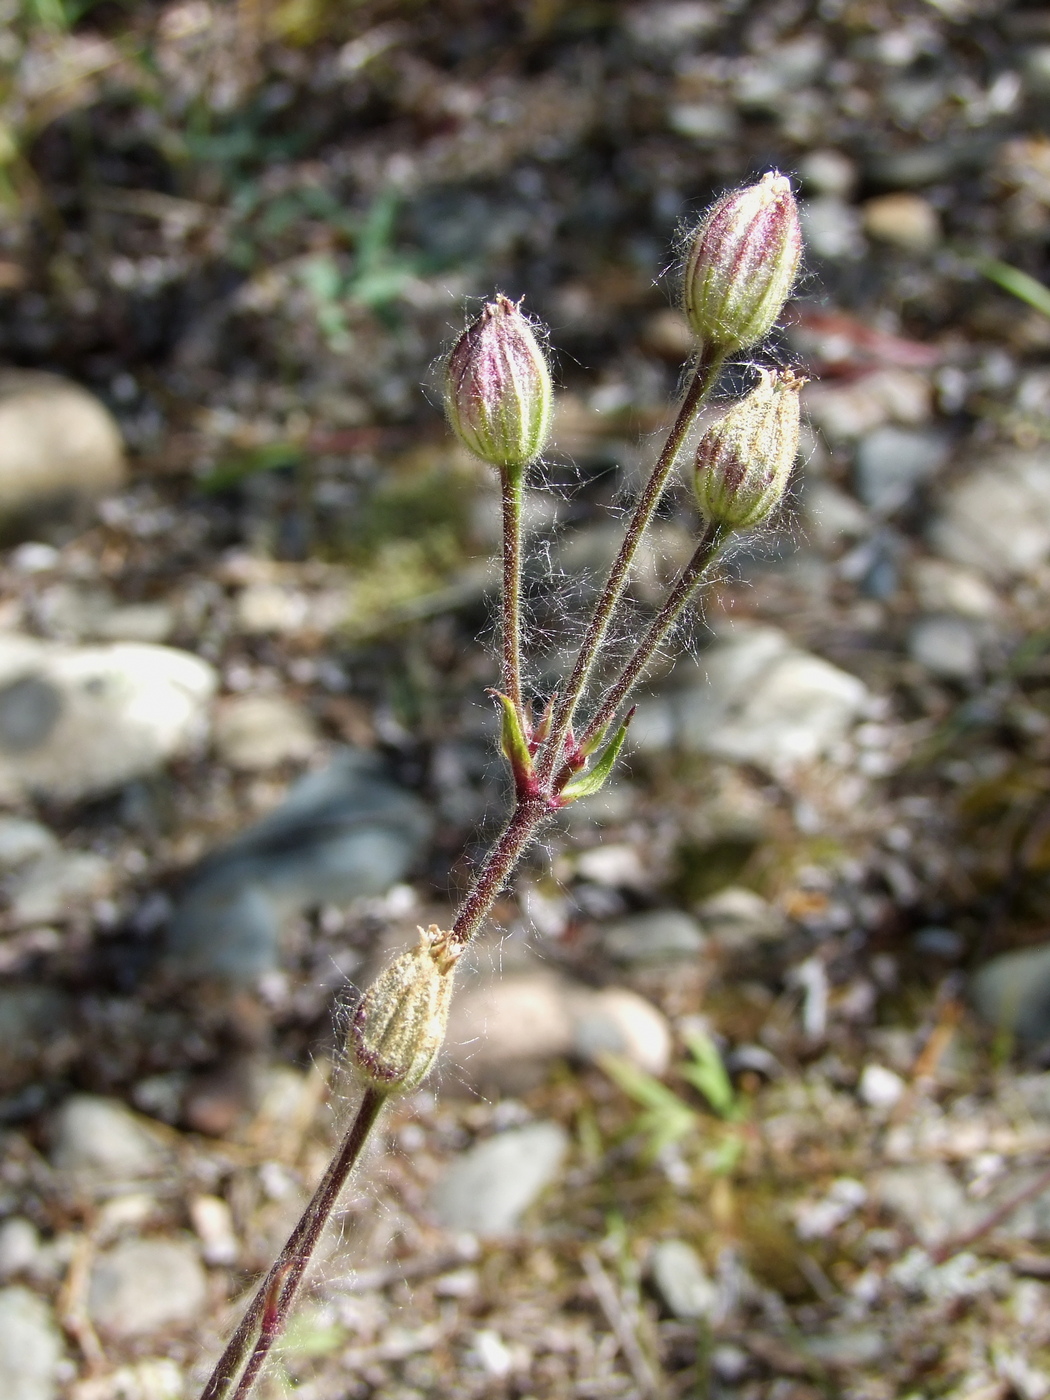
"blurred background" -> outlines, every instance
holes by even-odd
[[[1043,1400],[1050,1392],[1050,809],[1050,8],[998,0],[503,0],[237,0],[0,0],[0,1391],[19,1400],[187,1400],[314,1186],[349,1108],[340,1026],[355,992],[420,924],[443,923],[507,804],[490,704],[498,504],[492,477],[451,442],[440,412],[440,357],[487,295],[503,290],[548,326],[559,388],[554,448],[529,483],[531,684],[549,694],[667,419],[690,342],[675,296],[681,240],[713,197],[774,167],[790,175],[803,204],[806,272],[763,361],[810,374],[799,478],[781,520],[727,559],[694,626],[654,672],[619,780],[569,812],[522,868],[463,979],[440,1072],[386,1119],[261,1396],[677,1397]],[[625,635],[650,613],[696,536],[685,490],[667,502],[633,588]],[[723,399],[750,383],[744,363],[727,370]]]

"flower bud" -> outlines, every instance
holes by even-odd
[[[751,528],[766,519],[782,500],[798,452],[800,415],[799,392],[806,380],[789,370],[774,373],[763,368],[758,386],[706,432],[697,449],[694,486],[700,510],[708,522],[734,530]]]
[[[465,331],[449,356],[446,373],[446,410],[451,427],[469,450],[487,463],[500,468],[521,469],[536,459],[544,448],[549,432],[552,403],[552,386],[547,362],[534,334],[518,305],[501,295],[486,305],[480,317]]]
[[[800,261],[802,242],[797,206],[787,177],[769,171],[757,184],[724,196],[711,208],[691,238],[684,274],[683,306],[693,329],[702,341],[730,353],[757,343],[771,331],[792,289]]]
[[[370,1085],[387,1092],[406,1092],[418,1086],[429,1072],[444,1039],[453,984],[453,972],[462,947],[453,944],[449,934],[432,925],[425,931],[420,929],[420,942],[415,948],[397,957],[375,980],[364,995],[352,1019],[347,1046]]]

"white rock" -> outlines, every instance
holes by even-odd
[[[849,495],[828,481],[816,479],[804,482],[803,505],[808,535],[824,548],[832,547],[846,539],[863,537],[871,531],[872,521],[866,511]]]
[[[206,730],[208,704],[216,684],[214,669],[190,653],[170,648],[131,643],[79,648],[43,643],[18,633],[0,635],[0,796],[10,801],[31,793],[70,800],[107,791],[151,771],[200,742]]]
[[[865,231],[874,238],[915,254],[928,252],[936,246],[941,237],[940,217],[932,205],[916,193],[896,192],[869,199],[863,207],[863,220]]]
[[[941,513],[931,526],[930,539],[939,553],[958,564],[978,570],[995,581],[1030,571],[1050,558],[1050,456],[1044,451],[1013,450],[997,454],[946,490]]]
[[[4,1221],[0,1228],[0,1278],[7,1279],[31,1269],[39,1258],[41,1243],[37,1229],[31,1221],[22,1216],[13,1216]]]
[[[745,951],[758,944],[774,941],[782,935],[784,927],[784,917],[770,904],[755,892],[741,887],[729,886],[707,899],[698,910],[704,928],[722,950],[733,952]]]
[[[539,1122],[504,1132],[478,1144],[451,1163],[430,1194],[431,1209],[439,1223],[447,1229],[469,1231],[485,1236],[506,1234],[516,1228],[522,1215],[558,1174],[569,1146],[566,1131],[554,1122]]]
[[[902,1098],[907,1087],[903,1079],[890,1068],[874,1063],[865,1066],[860,1078],[858,1089],[860,1096],[865,1103],[874,1108],[887,1109],[893,1108]]]
[[[53,1116],[51,1126],[52,1160],[58,1170],[101,1181],[132,1180],[156,1175],[167,1163],[167,1155],[157,1138],[119,1101],[91,1095],[75,1095],[62,1104]]]
[[[226,1200],[212,1195],[199,1195],[191,1199],[189,1207],[190,1220],[201,1244],[203,1258],[209,1265],[229,1265],[235,1263],[239,1254],[239,1246],[235,1232],[232,1214]]]
[[[50,830],[39,823],[20,818],[4,816],[0,818],[0,871],[10,871],[55,853],[60,849],[58,840]]]
[[[9,515],[67,497],[91,498],[115,490],[124,482],[125,468],[123,447],[118,426],[106,408],[84,388],[53,374],[27,370],[0,371],[0,514]]]
[[[874,371],[846,384],[811,384],[802,392],[805,410],[810,419],[832,441],[860,438],[887,423],[920,424],[931,418],[933,407],[932,389],[928,377],[916,371],[889,367]]]
[[[166,1328],[186,1326],[198,1317],[207,1299],[207,1280],[192,1240],[180,1239],[126,1239],[99,1256],[91,1272],[88,1293],[88,1311],[100,1331],[113,1338],[127,1339],[150,1335]]]
[[[4,1400],[55,1400],[58,1394],[58,1375],[64,1352],[62,1337],[54,1321],[51,1310],[44,1301],[23,1286],[0,1289],[0,1393]]]
[[[650,1269],[655,1286],[667,1308],[678,1320],[710,1319],[718,1307],[719,1297],[718,1290],[695,1250],[684,1241],[672,1239],[659,1242],[654,1246],[650,1261]]]
[[[515,1079],[534,1080],[542,1074],[551,1060],[568,1055],[574,1046],[573,1021],[564,980],[546,971],[505,976],[464,988],[453,1002],[446,1039],[446,1059],[459,1076],[476,1083],[494,1079],[504,1088],[515,1088]]]
[[[855,210],[839,197],[829,194],[803,201],[800,205],[800,213],[805,243],[819,257],[831,260],[859,258],[864,253],[864,240],[861,233],[859,216]]]
[[[978,621],[994,619],[1001,610],[997,594],[978,574],[938,559],[927,558],[917,561],[912,571],[914,584],[922,609],[930,614],[951,613]]]
[[[640,703],[631,735],[639,748],[667,747],[669,739],[684,749],[708,753],[731,761],[753,763],[779,776],[827,756],[846,735],[868,701],[867,687],[857,678],[812,655],[794,647],[782,632],[769,626],[737,627],[700,657],[699,669],[707,675],[706,683],[698,677],[688,688]]]
[[[586,1060],[598,1059],[605,1053],[621,1055],[650,1074],[659,1077],[667,1072],[671,1055],[671,1035],[666,1019],[654,1005],[635,992],[622,988],[611,987],[574,1000],[574,1050]]]
[[[602,933],[602,946],[610,956],[628,965],[639,965],[695,961],[703,948],[706,939],[696,921],[682,911],[668,909],[644,912],[610,923]]]
[[[978,1202],[968,1200],[962,1187],[945,1164],[934,1161],[892,1168],[878,1174],[873,1185],[873,1195],[881,1204],[904,1220],[914,1231],[921,1243],[928,1247],[938,1245],[951,1236],[964,1233],[988,1209]]]
[[[972,624],[964,618],[956,616],[934,616],[919,619],[911,629],[908,642],[909,654],[913,660],[935,675],[954,680],[972,680],[981,673],[980,647]]]
[[[20,926],[59,920],[72,909],[84,906],[111,893],[114,881],[114,872],[109,860],[90,852],[64,852],[58,851],[45,856],[19,871],[9,882],[9,894],[12,918]]]
[[[303,709],[282,696],[240,696],[225,702],[219,709],[214,721],[214,743],[220,760],[232,767],[246,771],[263,771],[289,761],[303,761],[317,751],[320,740],[312,719]]]
[[[933,477],[947,459],[949,445],[942,435],[927,429],[908,428],[887,424],[866,435],[859,444],[856,456],[856,472],[859,494],[865,505],[878,515],[889,515],[908,503],[919,487]]]

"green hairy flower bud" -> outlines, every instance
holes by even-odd
[[[500,294],[464,333],[449,356],[446,372],[446,409],[450,425],[465,446],[482,460],[501,469],[520,470],[534,461],[543,450],[549,433],[552,405],[552,384],[545,356],[519,305]]]
[[[750,528],[763,522],[781,502],[798,452],[800,417],[799,393],[806,380],[789,370],[774,373],[763,368],[758,386],[706,432],[700,443],[696,454],[694,487],[700,511],[709,522],[733,530]]]
[[[709,211],[691,237],[684,274],[683,307],[692,327],[702,341],[730,353],[758,343],[770,332],[793,288],[801,256],[802,240],[797,206],[787,177],[770,171],[755,185],[723,196]]]
[[[374,1087],[387,1092],[406,1092],[418,1086],[429,1072],[444,1040],[453,985],[453,973],[462,947],[452,943],[450,935],[432,924],[426,931],[420,928],[420,941],[415,948],[397,957],[373,982],[358,1005],[349,1030],[348,1047],[365,1079]]]

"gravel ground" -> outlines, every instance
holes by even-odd
[[[440,1072],[385,1118],[260,1395],[400,1400],[442,1396],[1041,1400],[1050,1394],[1050,943],[1050,631],[1050,292],[1050,221],[1050,10],[980,0],[480,5],[267,0],[134,5],[0,0],[0,759],[0,1389],[14,1400],[189,1400],[322,1171],[355,1093],[340,1049],[346,1009],[390,951],[448,913],[506,802],[488,703],[498,510],[493,480],[448,440],[431,367],[479,299],[499,287],[550,326],[559,387],[554,450],[530,483],[532,684],[548,693],[667,413],[689,342],[674,300],[675,243],[713,195],[775,166],[791,175],[803,201],[807,270],[767,358],[807,372],[804,461],[783,518],[728,558],[695,624],[653,674],[619,782],[571,811],[526,863],[465,975]],[[667,506],[634,587],[626,638],[690,548],[696,522],[684,492]]]

